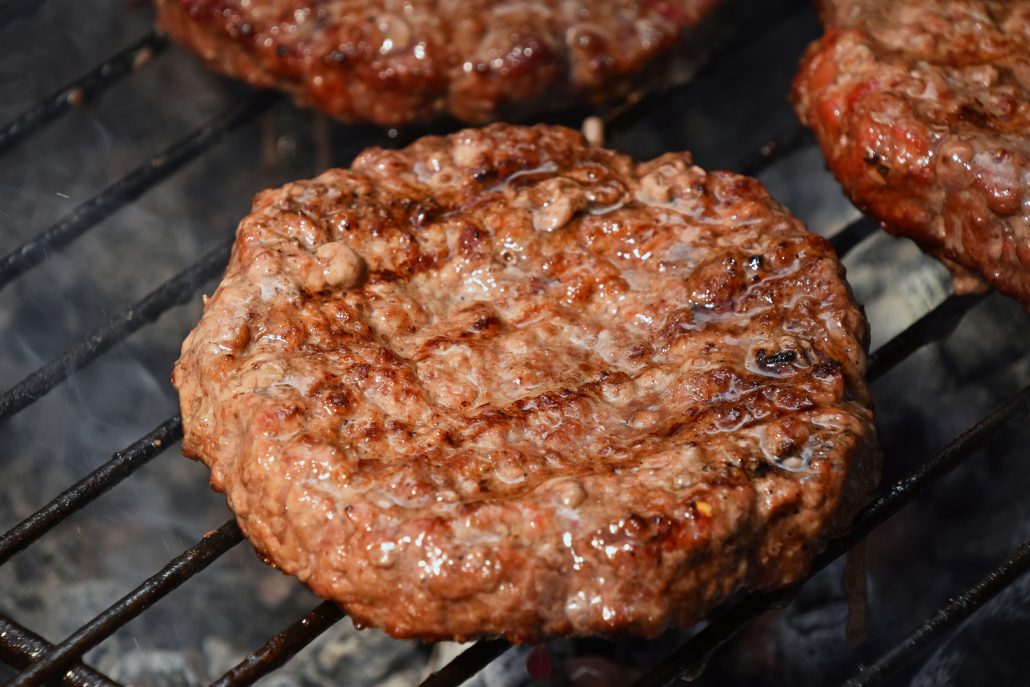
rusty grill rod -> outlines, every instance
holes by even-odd
[[[814,560],[809,572],[799,585],[811,578],[909,503],[934,481],[947,474],[971,457],[999,430],[1012,419],[1025,414],[1030,408],[1030,385],[1028,385],[951,442],[938,454],[892,485],[857,516],[848,534],[829,543],[825,551]],[[635,683],[632,687],[655,687],[669,685],[689,674],[706,660],[708,655],[767,610],[790,600],[793,591],[789,588],[767,593],[751,594],[729,607],[708,625]]]
[[[479,641],[456,657],[449,663],[438,671],[430,675],[418,687],[443,687],[460,685],[484,668],[490,663],[508,650],[511,646],[507,641],[499,639],[485,639]]]
[[[0,660],[18,669],[25,669],[42,656],[53,650],[53,645],[9,618],[0,614]],[[69,687],[121,687],[118,683],[92,668],[80,662],[75,662],[63,676],[61,683]]]
[[[209,250],[200,260],[170,279],[139,301],[124,310],[62,354],[39,368],[0,396],[0,422],[5,421],[43,396],[73,373],[87,365],[100,355],[148,323],[152,322],[172,307],[188,302],[199,287],[220,273],[224,268],[230,254],[231,240],[225,240]]]
[[[140,197],[144,193],[199,156],[222,139],[223,135],[242,125],[269,108],[278,98],[266,92],[259,92],[238,101],[186,136],[151,158],[89,200],[83,203],[39,235],[21,244],[0,259],[0,290],[27,271],[41,263],[55,250],[66,246],[121,208]]]
[[[80,657],[155,603],[206,567],[241,541],[243,536],[235,520],[229,520],[217,530],[204,536],[198,543],[174,559],[161,570],[75,632],[40,659],[7,683],[8,687],[34,687],[43,685],[66,669]]]
[[[859,674],[846,683],[844,687],[862,687],[880,682],[888,675],[926,649],[945,632],[956,627],[998,594],[1030,570],[1030,540],[1018,546],[1008,558],[960,595],[950,601],[896,646]]]
[[[9,151],[31,134],[81,102],[93,98],[131,72],[149,62],[150,58],[163,52],[168,46],[168,40],[155,32],[151,32],[89,71],[63,86],[55,92],[44,98],[30,109],[0,128],[0,154]]]
[[[345,616],[336,604],[330,601],[324,601],[304,616],[268,641],[262,648],[248,656],[213,683],[211,687],[241,687],[252,684],[262,677],[284,664],[298,652]]]
[[[0,536],[0,565],[41,537],[52,528],[123,480],[182,437],[182,418],[177,414],[128,447],[115,453],[107,462],[67,489],[43,507]]]

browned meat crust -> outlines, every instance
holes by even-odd
[[[230,265],[196,329],[186,339],[173,379],[181,394],[186,454],[206,461],[249,538],[271,562],[342,605],[358,621],[403,637],[462,639],[487,633],[525,642],[548,635],[629,632],[652,636],[670,624],[690,624],[738,587],[772,587],[798,580],[830,531],[845,526],[878,479],[879,459],[864,372],[866,327],[830,246],[782,209],[756,180],[725,172],[704,173],[682,152],[641,164],[589,144],[568,128],[497,126],[422,139],[404,150],[368,149],[347,169],[261,193],[240,226]]]
[[[911,238],[954,270],[956,291],[978,290],[988,284],[1030,306],[1030,1],[1024,0],[825,0],[821,11],[829,26],[825,35],[808,49],[794,85],[794,103],[799,116],[813,130],[830,167],[855,204],[881,221],[888,231]]]
[[[676,49],[685,30],[696,25],[719,0],[574,0],[538,0],[531,3],[508,0],[414,0],[410,2],[328,0],[156,0],[160,25],[217,71],[246,80],[255,86],[287,90],[299,103],[312,106],[338,118],[395,126],[448,113],[468,123],[508,119],[582,100],[597,102],[621,98],[666,73],[669,61],[658,60]]]

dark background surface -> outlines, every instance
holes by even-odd
[[[230,235],[254,192],[320,171],[315,141],[328,131],[331,163],[344,166],[366,144],[395,145],[419,134],[335,125],[282,101],[269,113],[238,129],[203,156],[0,292],[0,386],[6,389]],[[714,655],[696,685],[825,685],[842,681],[896,643],[951,596],[963,590],[1030,536],[1030,433],[1025,423],[1007,427],[982,453],[922,496],[869,538],[870,619],[867,642],[855,645],[844,640],[846,608],[840,589],[841,565],[832,566],[805,586],[790,609],[768,614]],[[206,468],[179,457],[173,448],[0,569],[0,611],[54,641],[60,640],[230,516],[222,498],[208,490]],[[205,72],[194,58],[173,47],[83,107],[74,109],[0,159],[0,253],[8,252],[248,92],[245,88]],[[7,529],[176,411],[176,397],[168,379],[182,339],[200,315],[200,295],[168,313],[1,426],[0,529]],[[786,96],[799,55],[820,29],[807,3],[732,3],[720,20],[711,59],[689,84],[647,98],[609,127],[608,145],[642,158],[688,148],[702,167],[738,169],[761,145],[796,128]],[[244,543],[87,655],[95,667],[126,684],[191,685],[209,682],[318,602],[295,581],[261,564]],[[1030,381],[1028,318],[1016,303],[994,295],[975,309],[947,341],[925,348],[874,385],[888,483],[933,455],[957,433]],[[149,31],[153,17],[149,5],[51,0],[35,4],[0,4],[0,122],[7,122],[65,83]],[[894,678],[897,685],[1030,685],[1030,584],[1024,579]],[[867,306],[875,348],[944,299],[951,290],[945,270],[909,243],[880,234],[863,243],[845,260],[856,295]],[[371,631],[358,632],[343,620],[262,685],[407,685],[423,675],[431,649]],[[821,157],[810,141],[759,174],[778,198],[820,234],[830,235],[859,216],[824,169]],[[557,641],[550,646],[557,670],[544,684],[622,684],[690,634],[682,630],[654,642]],[[489,667],[477,680],[490,686],[528,684],[524,648]],[[565,112],[541,118],[576,125],[584,112]]]

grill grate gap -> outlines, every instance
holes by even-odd
[[[843,257],[878,230],[878,226],[875,221],[868,217],[862,216],[857,219],[835,234],[829,240],[841,260]]]
[[[868,378],[870,382],[875,381],[902,362],[920,348],[930,343],[943,339],[956,329],[966,314],[987,297],[982,294],[951,295],[930,311],[871,354],[868,363]]]
[[[802,148],[813,141],[807,129],[798,124],[767,142],[758,150],[744,159],[738,164],[733,167],[742,174],[750,176],[757,176],[759,172]]]
[[[622,102],[610,106],[608,110],[600,115],[605,127],[614,131],[626,129],[633,125],[636,119],[661,106],[662,102],[671,95],[691,95],[706,78],[711,78],[723,59],[738,53],[748,45],[765,35],[778,30],[809,8],[809,3],[804,0],[786,0],[780,11],[769,21],[765,21],[760,13],[747,17],[743,15],[736,17],[738,21],[743,20],[745,24],[728,36],[708,36],[713,43],[695,73],[685,83],[675,84],[644,93],[634,92]],[[737,167],[745,174],[752,174],[748,169],[758,170],[792,151],[809,134],[796,122],[789,131],[770,141],[746,158],[742,165]]]

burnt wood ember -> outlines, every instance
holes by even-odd
[[[953,270],[956,293],[983,290],[988,284],[1030,306],[1030,1],[922,0],[901,3],[888,0],[827,0],[821,4],[827,33],[808,49],[793,88],[797,114],[813,130],[832,170],[854,203],[881,221],[888,231],[911,238]]]
[[[641,163],[592,145],[569,128],[496,126],[427,138],[401,150],[368,149],[351,167],[261,193],[240,226],[227,273],[182,349],[173,380],[181,395],[186,454],[206,461],[249,538],[271,563],[306,582],[318,595],[338,601],[357,622],[382,627],[395,636],[433,639],[496,635],[523,643],[551,635],[613,633],[656,634],[669,625],[689,625],[740,586],[765,590],[798,580],[829,534],[843,530],[878,480],[879,461],[865,376],[867,328],[828,241],[808,232],[753,179],[726,172],[705,173],[680,152]]]
[[[531,3],[496,0],[419,0],[402,5],[390,2],[351,3],[304,0],[157,0],[159,24],[214,69],[260,87],[283,89],[299,103],[314,107],[340,119],[396,126],[448,114],[470,123],[516,118],[578,102],[613,102],[662,80],[675,69],[675,60],[667,59],[680,48],[686,32],[700,23],[719,0],[653,0],[646,2],[583,0],[549,0]]]

